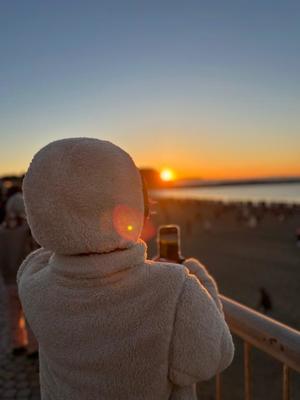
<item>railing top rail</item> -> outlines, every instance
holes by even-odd
[[[300,372],[300,332],[292,328],[253,310],[224,296],[221,296],[226,320],[232,332],[259,349],[269,354],[278,360],[284,363],[296,371]]]

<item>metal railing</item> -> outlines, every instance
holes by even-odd
[[[300,373],[300,332],[249,308],[224,296],[221,296],[226,320],[232,333],[241,338],[244,342],[244,400],[252,400],[251,367],[250,353],[252,346],[270,355],[283,364],[282,377],[282,396],[283,400],[289,400],[290,396],[290,381],[289,374],[290,368]],[[221,378],[218,374],[216,378],[216,399],[221,400]]]

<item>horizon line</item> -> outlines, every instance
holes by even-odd
[[[186,182],[197,181],[205,183],[214,182],[240,182],[255,181],[290,180],[300,180],[300,173],[295,175],[269,175],[255,176],[235,177],[213,178],[197,177],[193,177],[175,178],[172,182]],[[26,175],[24,172],[19,174],[0,174],[0,180],[19,179]],[[153,168],[137,168],[140,170],[147,169],[151,169],[156,170]]]

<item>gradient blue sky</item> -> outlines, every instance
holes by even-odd
[[[200,176],[206,178],[293,175],[300,175],[300,5],[299,1],[142,1],[45,1],[0,1],[0,174],[24,172],[34,153],[42,146],[52,140],[65,137],[86,136],[108,139],[123,147],[132,154],[138,166],[173,167],[178,176]]]

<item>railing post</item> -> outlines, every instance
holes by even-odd
[[[289,367],[285,364],[283,364],[283,400],[289,400],[290,396],[289,383]]]
[[[244,355],[244,400],[252,400],[252,376],[250,355],[252,346],[270,355],[283,364],[282,381],[282,396],[283,400],[289,400],[291,396],[290,389],[290,370],[294,370],[300,373],[300,332],[239,303],[220,294],[223,305],[225,317],[231,332],[244,341],[243,345]]]
[[[248,342],[244,342],[244,378],[245,400],[251,400],[252,396],[251,389],[251,363],[250,356],[251,346]]]
[[[216,375],[216,400],[221,400],[221,375],[220,373]]]

